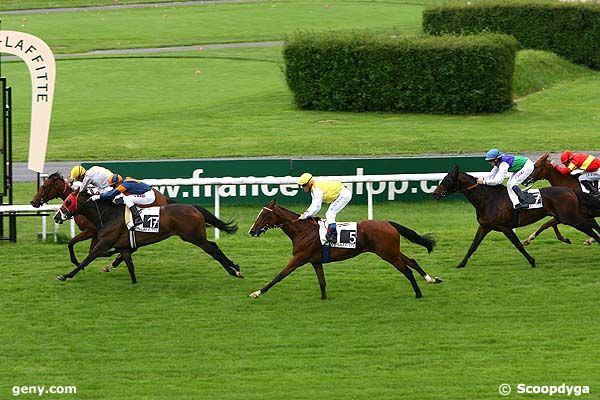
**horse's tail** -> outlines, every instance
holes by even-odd
[[[392,221],[388,221],[399,233],[399,234],[407,239],[412,242],[420,245],[424,247],[428,250],[428,254],[432,252],[436,242],[434,238],[428,235],[422,236],[410,229]]]
[[[229,221],[225,222],[216,217],[216,216],[206,209],[198,205],[193,206],[200,211],[204,217],[206,223],[223,231],[229,234],[233,234],[237,232],[238,228],[237,224],[234,223],[234,221]]]

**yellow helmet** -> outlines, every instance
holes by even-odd
[[[313,180],[313,175],[309,173],[304,173],[299,177],[298,184],[301,186],[303,186],[307,184],[312,180]]]
[[[85,174],[87,170],[83,167],[79,165],[72,167],[70,174],[70,178],[73,180],[81,180]]]

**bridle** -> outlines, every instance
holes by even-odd
[[[270,229],[282,228],[283,227],[287,225],[295,223],[299,221],[301,221],[301,219],[297,218],[292,220],[284,222],[285,223],[270,225],[266,225],[264,226],[259,229],[259,233],[261,234],[265,232]],[[260,213],[259,214],[256,219],[257,220],[259,219],[263,211],[274,212],[276,210],[263,206]],[[308,221],[316,225],[318,224],[313,220],[306,220]]]
[[[42,186],[44,195],[40,198],[40,204],[44,204],[48,202],[47,198],[46,200],[47,191],[52,188],[55,187],[54,183],[51,185],[45,186],[45,183],[49,181],[47,179]],[[59,180],[63,182],[63,187],[62,191],[61,191],[57,189],[58,197],[62,197],[61,195],[65,194],[68,190],[68,186],[65,180],[58,177],[52,179],[57,182]]]

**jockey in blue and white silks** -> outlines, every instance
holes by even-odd
[[[534,164],[531,160],[525,157],[501,154],[498,149],[490,149],[486,155],[485,160],[490,162],[493,168],[487,177],[478,178],[477,183],[494,186],[502,183],[509,173],[513,173],[507,183],[507,189],[509,197],[512,202],[515,209],[527,208],[528,206],[521,190],[518,186],[533,172]]]
[[[155,200],[155,195],[152,187],[141,181],[129,177],[124,180],[119,174],[115,174],[108,180],[109,184],[113,189],[109,191],[102,193],[98,196],[92,196],[92,200],[96,200],[100,198],[111,200],[118,204],[121,200],[131,210],[134,226],[141,225],[143,222],[136,204],[143,205],[147,205],[152,204]]]

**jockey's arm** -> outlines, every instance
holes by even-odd
[[[311,217],[317,214],[320,209],[321,209],[323,198],[323,192],[322,190],[318,188],[313,188],[315,189],[311,192],[312,200],[312,201],[310,205],[304,214],[307,217]]]
[[[576,167],[573,163],[570,163],[567,167],[560,165],[556,165],[554,166],[557,171],[564,175],[567,175],[571,173]]]
[[[484,178],[484,184],[493,186],[500,184],[504,180],[507,175],[508,170],[509,166],[507,162],[502,162],[499,166],[495,166],[488,177]]]
[[[121,185],[120,184],[117,188],[113,188],[112,190],[102,193],[101,193],[100,197],[104,199],[112,200],[117,196],[122,193],[126,191],[126,188]]]

